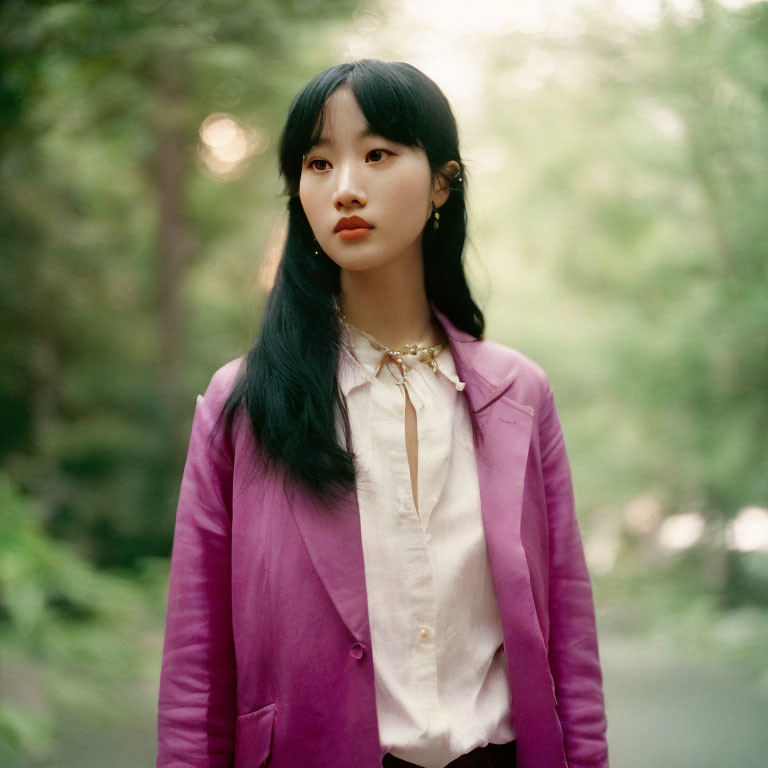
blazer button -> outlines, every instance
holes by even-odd
[[[350,655],[354,658],[359,660],[363,657],[364,653],[363,646],[359,643],[354,643],[350,649]]]

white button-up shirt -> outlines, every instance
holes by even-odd
[[[373,375],[382,356],[362,335],[345,326],[344,344],[339,362],[339,383],[347,402],[357,473],[357,485],[375,679],[379,734],[382,747],[401,759],[429,768],[441,768],[459,756],[487,743],[505,743],[514,739],[501,623],[484,538],[477,469],[469,414],[448,341],[438,356],[439,374],[412,355],[403,355],[408,377],[402,387],[396,383],[397,365]],[[414,504],[405,439],[405,388],[416,411],[418,451],[418,513]]]

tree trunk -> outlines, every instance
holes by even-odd
[[[193,240],[183,212],[183,192],[188,161],[183,118],[184,94],[179,63],[167,59],[158,72],[159,102],[155,161],[152,176],[158,202],[158,285],[157,302],[159,329],[158,368],[166,413],[169,417],[169,427],[174,433],[180,428],[182,411],[180,399],[181,368],[184,358],[187,320],[182,298],[182,290],[190,264],[190,245]],[[182,431],[186,440],[187,424]]]

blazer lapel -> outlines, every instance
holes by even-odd
[[[482,439],[475,442],[483,522],[490,565],[501,618],[514,724],[519,738],[520,756],[535,755],[542,765],[565,766],[565,756],[558,737],[552,739],[551,734],[562,735],[557,718],[554,686],[532,592],[530,570],[521,530],[523,493],[535,412],[531,406],[516,402],[507,393],[518,373],[517,369],[504,370],[508,362],[496,371],[495,360],[482,359],[481,355],[494,354],[478,344],[474,337],[459,330],[433,305],[433,310],[450,338],[459,377],[465,382],[470,412],[482,433]]]
[[[371,645],[359,510],[356,491],[344,492],[340,500],[332,504],[325,504],[306,492],[295,492],[291,509],[313,564],[339,615],[353,636],[370,649]]]

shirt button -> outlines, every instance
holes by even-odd
[[[420,634],[422,638],[426,638],[429,634],[429,630],[426,626],[422,626],[420,629]]]

